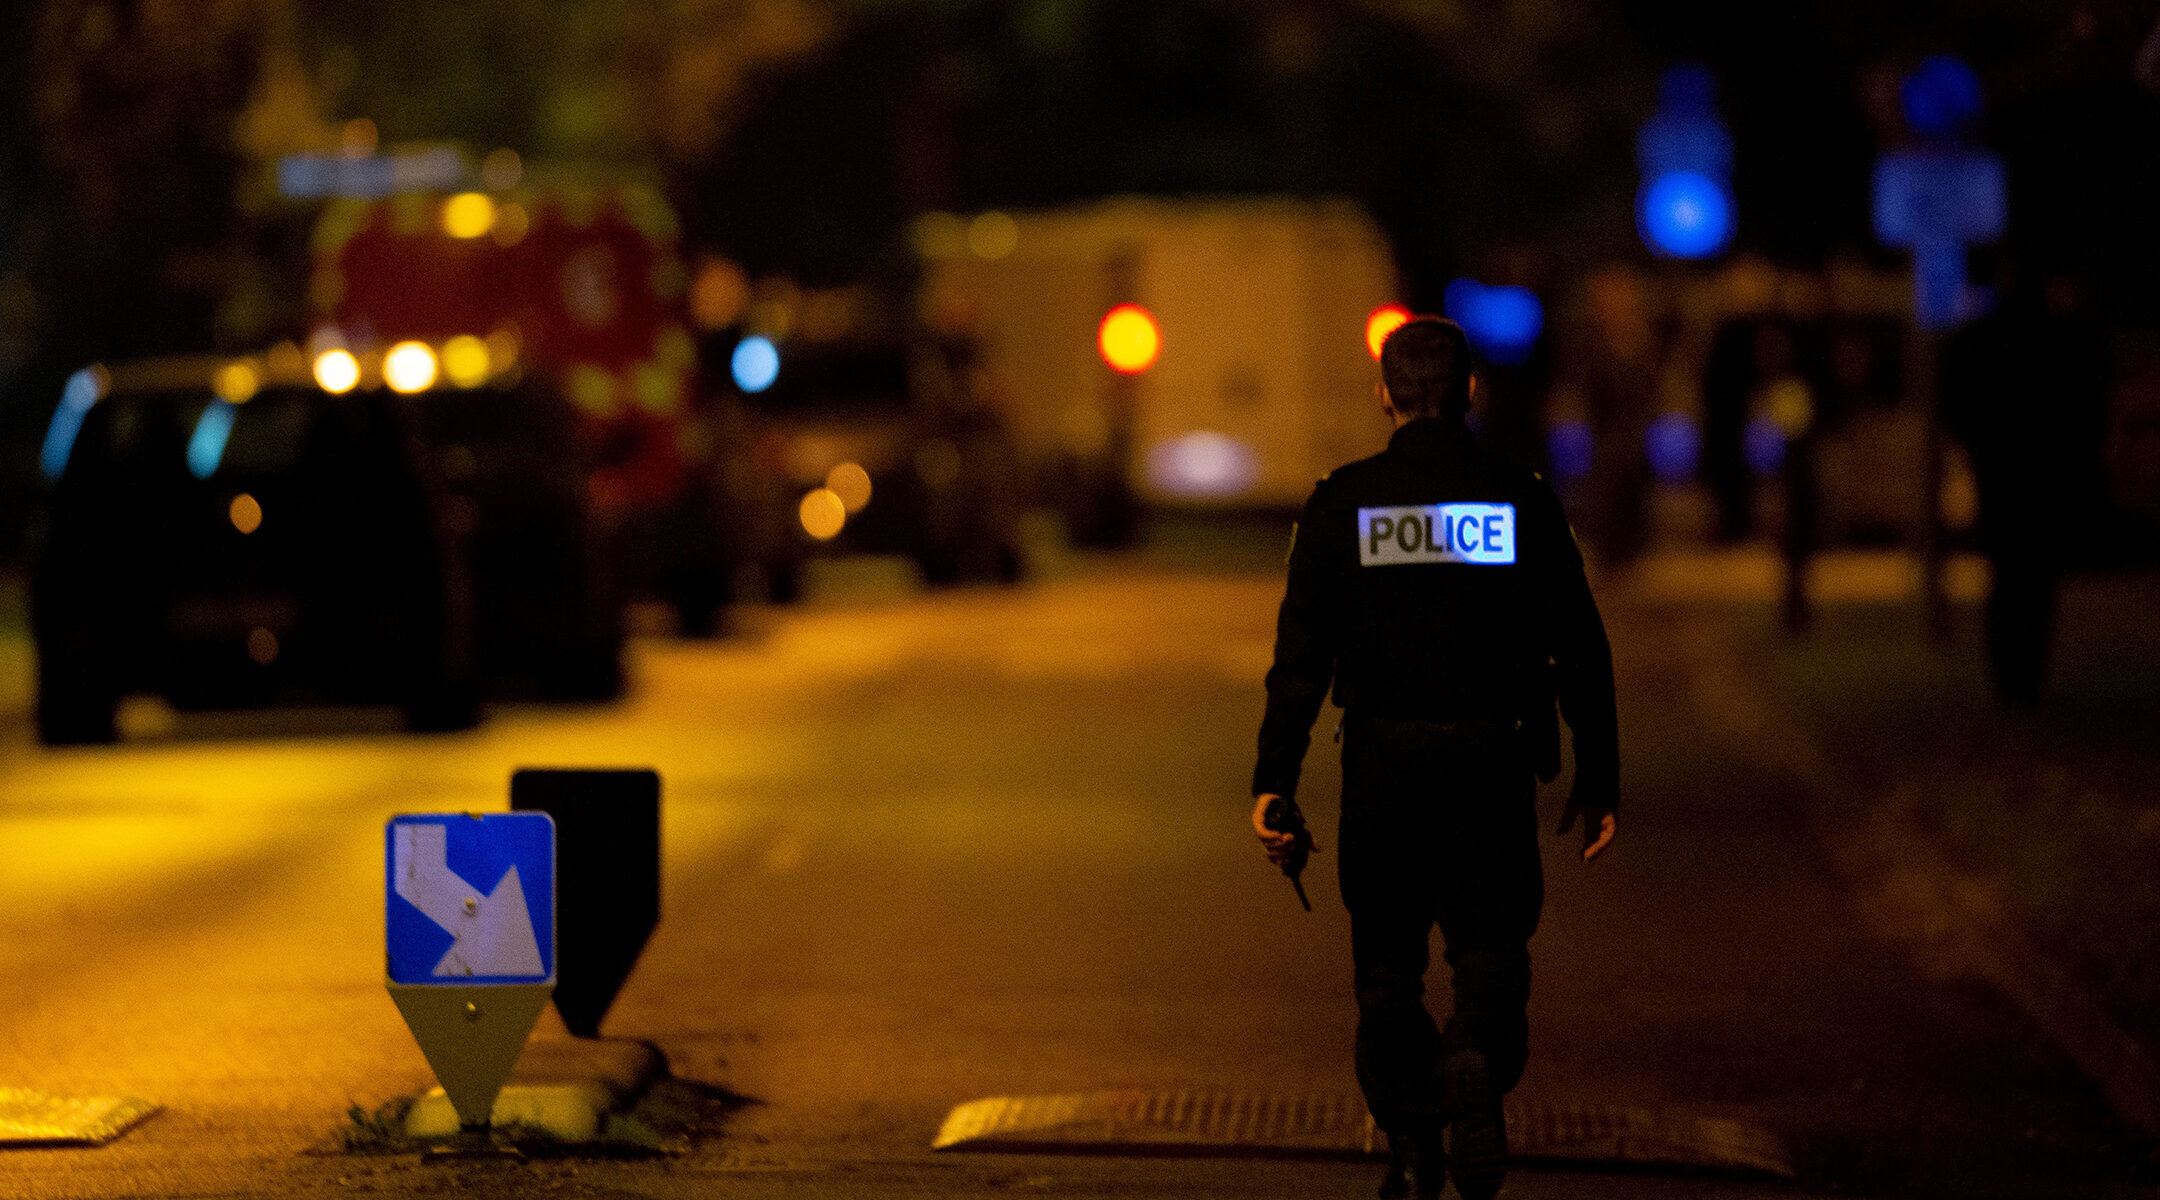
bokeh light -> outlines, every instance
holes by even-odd
[[[1193,431],[1155,445],[1146,456],[1149,481],[1166,494],[1195,499],[1229,497],[1248,491],[1258,480],[1260,464],[1257,452],[1247,443],[1215,431]]]
[[[360,370],[357,360],[350,352],[341,348],[333,348],[318,354],[313,363],[312,374],[318,385],[327,392],[340,394],[350,391],[359,382]]]
[[[866,469],[856,462],[844,462],[831,469],[826,476],[825,488],[841,499],[845,511],[850,514],[858,512],[868,504],[872,494],[872,481]]]
[[[1547,453],[1554,475],[1563,482],[1581,479],[1589,473],[1593,461],[1594,440],[1590,425],[1578,419],[1563,419],[1549,428],[1547,438]]]
[[[800,502],[798,514],[802,526],[812,537],[822,541],[829,540],[839,534],[846,522],[847,510],[844,501],[829,488],[818,488],[807,493]]]
[[[392,390],[407,394],[418,393],[433,385],[438,375],[438,363],[434,352],[424,343],[416,341],[405,341],[393,345],[385,355],[383,362],[383,380]]]
[[[261,384],[260,374],[252,364],[245,360],[235,360],[219,368],[213,379],[212,389],[221,399],[234,404],[244,403],[255,395]]]
[[[1125,374],[1136,374],[1147,370],[1158,358],[1161,345],[1160,331],[1155,319],[1147,309],[1135,304],[1124,304],[1113,308],[1105,317],[1099,329],[1098,346],[1103,360],[1115,370]]]
[[[1765,415],[1759,415],[1749,420],[1743,434],[1743,455],[1750,468],[1760,476],[1768,477],[1776,474],[1784,465],[1787,449],[1787,440],[1785,432],[1776,421]]]
[[[233,405],[221,400],[213,399],[199,416],[186,448],[186,462],[190,472],[196,479],[207,479],[217,471],[228,443],[236,411]]]
[[[110,376],[101,366],[82,368],[69,377],[48,429],[46,438],[41,448],[40,463],[42,474],[48,479],[58,479],[64,472],[86,414],[110,389]]]
[[[1915,133],[1932,138],[1953,138],[1967,131],[1980,117],[1984,102],[1983,88],[1977,73],[1967,64],[1953,55],[1933,55],[1922,60],[1899,84],[1899,101],[1906,120]]]
[[[1517,365],[1527,360],[1543,330],[1543,307],[1535,294],[1526,288],[1507,285],[1489,286],[1469,278],[1457,278],[1450,283],[1442,296],[1447,316],[1461,325],[1475,349],[1489,361],[1499,365]]]
[[[1655,177],[1645,184],[1638,198],[1638,230],[1645,244],[1655,252],[1673,258],[1692,259],[1707,257],[1724,249],[1732,238],[1734,224],[1732,202],[1724,186],[1708,176],[1694,171],[1674,171]]]
[[[781,361],[778,349],[771,339],[762,335],[753,335],[740,340],[731,356],[730,365],[731,375],[740,390],[748,394],[762,393],[773,385],[780,371]]]
[[[478,192],[467,192],[452,196],[443,203],[441,221],[443,231],[453,238],[473,239],[485,236],[494,226],[497,215],[496,202],[486,195]]]
[[[967,240],[970,250],[979,258],[995,261],[1008,257],[1018,248],[1020,233],[1017,222],[1005,212],[991,211],[976,216],[968,225]]]
[[[1653,419],[1645,431],[1644,448],[1646,460],[1653,473],[1659,480],[1670,483],[1682,482],[1694,476],[1699,466],[1702,440],[1699,424],[1692,414],[1677,411],[1664,413]]]
[[[234,496],[228,507],[228,517],[234,528],[243,535],[253,534],[261,525],[264,514],[260,504],[250,493],[242,492]]]
[[[1385,338],[1410,320],[1411,314],[1402,306],[1390,304],[1377,308],[1368,316],[1365,331],[1366,344],[1373,360],[1380,360]]]
[[[444,374],[453,384],[461,388],[474,388],[486,382],[491,371],[490,357],[486,343],[477,336],[466,334],[453,337],[444,342],[441,354],[441,363]]]

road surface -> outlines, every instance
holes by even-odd
[[[0,1086],[153,1099],[164,1113],[102,1150],[0,1151],[0,1195],[25,1198],[450,1193],[600,1195],[1371,1195],[1371,1163],[932,1155],[926,1145],[950,1106],[984,1096],[1134,1087],[1321,1094],[1351,1092],[1347,928],[1325,852],[1306,877],[1317,912],[1303,915],[1246,830],[1246,783],[1279,581],[1264,571],[1194,570],[1124,559],[1021,590],[869,593],[800,611],[750,613],[740,636],[713,643],[638,640],[631,699],[607,708],[508,708],[471,734],[409,738],[372,713],[287,719],[271,734],[242,720],[133,718],[141,733],[119,748],[43,751],[19,718],[0,725]],[[1940,1195],[2153,1195],[2152,1175],[2096,1094],[2014,1009],[1981,985],[1925,973],[1860,919],[1808,833],[1806,796],[1754,760],[1690,686],[1685,631],[1717,610],[1633,600],[1606,596],[1620,668],[1627,793],[1617,845],[1592,869],[1550,838],[1526,1094],[1561,1103],[1659,1106],[1750,1122],[1786,1139],[1807,1192]],[[419,1092],[431,1079],[381,984],[382,823],[395,812],[501,810],[517,766],[655,766],[664,777],[664,920],[604,1028],[660,1045],[678,1073],[752,1098],[716,1140],[669,1161],[443,1165],[325,1153],[348,1110]],[[1756,1196],[1790,1188],[1719,1178],[1530,1171],[1516,1173],[1509,1196]],[[1327,847],[1336,808],[1331,709],[1316,734],[1304,805]]]

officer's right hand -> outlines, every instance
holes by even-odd
[[[1267,793],[1256,796],[1251,818],[1253,828],[1271,863],[1279,867],[1288,860],[1296,839],[1292,833],[1273,830],[1265,824],[1267,805],[1280,798],[1275,794]]]

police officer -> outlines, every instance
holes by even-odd
[[[1337,470],[1316,485],[1295,532],[1254,776],[1253,826],[1273,862],[1285,861],[1293,840],[1265,823],[1269,802],[1294,796],[1312,725],[1332,681],[1341,721],[1343,776],[1338,875],[1352,924],[1357,1075],[1376,1123],[1389,1135],[1391,1162],[1382,1197],[1437,1197],[1448,1168],[1465,1200],[1489,1200],[1501,1187],[1506,1149],[1500,1098],[1518,1082],[1527,1059],[1528,942],[1543,906],[1533,778],[1550,780],[1560,768],[1556,702],[1574,734],[1577,782],[1559,831],[1583,821],[1587,862],[1613,840],[1619,766],[1610,648],[1562,507],[1539,475],[1479,448],[1465,422],[1471,391],[1470,345],[1454,322],[1422,316],[1398,328],[1383,344],[1381,405],[1397,426],[1385,452]],[[1422,1003],[1430,931],[1438,923],[1453,981],[1454,1011],[1443,1032]]]

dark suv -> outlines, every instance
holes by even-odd
[[[813,554],[850,551],[904,555],[932,586],[976,578],[1012,582],[1022,573],[1017,534],[1021,487],[1014,447],[1001,419],[970,386],[966,349],[932,343],[798,343],[771,343],[773,369],[753,392],[738,383],[717,397],[721,421],[718,491],[734,560],[760,567],[773,599],[793,599],[800,562]],[[725,354],[748,341],[725,336],[707,349],[723,357],[707,378],[729,378]],[[845,510],[819,520],[817,491],[845,496]]]
[[[302,702],[397,704],[415,730],[471,726],[485,692],[534,679],[562,694],[610,694],[619,687],[620,618],[591,562],[568,414],[560,400],[506,373],[474,386],[391,391],[364,362],[336,393],[313,381],[304,358],[289,346],[282,358],[163,360],[87,369],[73,377],[47,436],[43,466],[51,482],[34,560],[31,595],[38,656],[38,729],[48,744],[111,741],[118,701],[129,693],[160,693],[181,710]]]

